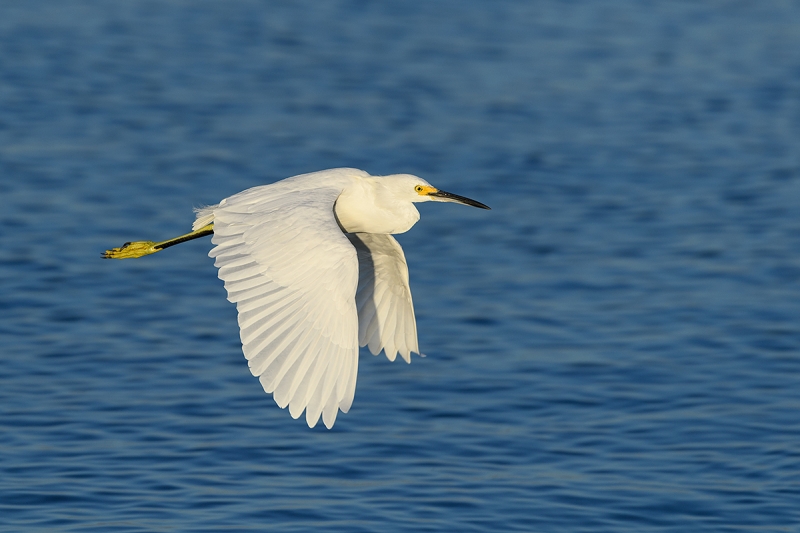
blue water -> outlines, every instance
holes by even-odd
[[[800,530],[800,6],[794,2],[499,1],[379,2],[33,1],[0,3],[0,530],[17,532],[286,531],[784,532]],[[422,352],[410,365],[362,353],[354,407],[330,431],[293,420],[264,393],[241,355],[234,307],[227,301],[203,238],[136,261],[101,261],[100,252],[129,240],[170,238],[189,229],[195,207],[292,174],[349,165],[375,173],[415,172],[441,188],[486,202],[493,211],[427,203],[418,226],[400,237],[409,261]]]

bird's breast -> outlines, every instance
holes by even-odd
[[[334,208],[334,212],[341,227],[348,233],[373,233],[392,234],[403,233],[409,230],[421,217],[412,202],[393,204],[388,206],[376,201],[372,198],[366,198],[362,195],[350,194],[345,191],[338,199]]]

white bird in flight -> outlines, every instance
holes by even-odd
[[[121,259],[151,254],[177,244],[213,233],[211,252],[230,301],[236,304],[243,351],[252,373],[281,408],[287,407],[295,420],[305,411],[308,427],[314,427],[321,416],[326,427],[332,428],[339,410],[346,413],[350,409],[355,391],[359,346],[366,346],[376,356],[382,349],[391,362],[399,355],[408,363],[412,352],[419,354],[415,318],[409,285],[407,264],[401,246],[391,235],[408,231],[421,217],[413,203],[426,201],[455,202],[489,210],[488,205],[440,190],[418,177],[406,174],[373,177],[360,169],[338,168],[295,176],[267,185],[252,188],[222,200],[219,204],[198,209],[191,233],[159,243],[148,241],[132,242],[105,252],[102,257]]]

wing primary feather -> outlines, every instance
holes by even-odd
[[[359,346],[365,346],[368,342],[369,338],[367,334],[369,328],[372,323],[377,320],[377,308],[374,304],[369,306],[364,310],[359,310]]]
[[[245,304],[254,300],[261,301],[261,299],[270,297],[273,293],[278,292],[281,288],[276,286],[269,280],[263,278],[263,276],[259,278],[254,278],[244,282],[239,282],[228,290],[228,300],[237,304],[241,302]]]
[[[257,374],[262,385],[265,391],[269,393],[274,393],[276,385],[276,374],[291,354],[295,345],[298,341],[298,335],[291,337],[284,349],[271,351],[269,358],[269,363],[265,365],[263,371]],[[273,394],[273,398],[278,404],[278,401]]]
[[[291,395],[287,395],[288,386],[285,383],[291,383],[293,377],[289,374],[297,371],[297,367],[301,364],[302,360],[307,354],[307,349],[311,336],[305,331],[300,331],[292,342],[286,345],[282,351],[286,351],[288,355],[284,361],[280,362],[277,360],[267,368],[266,372],[274,373],[271,384],[273,391],[273,397],[276,402],[281,408],[285,408],[291,399]],[[276,347],[276,351],[282,349]]]
[[[380,336],[380,317],[377,312],[376,315],[370,323],[365,336],[366,344],[373,355],[378,355],[382,348]]]
[[[297,293],[287,290],[283,287],[273,286],[262,294],[255,294],[251,297],[242,299],[236,302],[238,311],[240,315],[257,316],[262,316],[270,311],[270,306],[297,295]]]
[[[258,267],[257,263],[253,262],[249,264],[236,267],[228,268],[220,268],[218,272],[218,277],[224,280],[226,284],[232,283],[244,278],[248,278],[258,271]]]
[[[252,255],[245,253],[235,253],[218,256],[216,262],[219,264],[215,265],[220,269],[224,268],[230,270],[239,266],[253,264],[253,260]]]
[[[347,413],[351,407],[354,398],[358,365],[358,358],[356,352],[355,356],[350,358],[350,362],[346,388],[345,389],[343,398],[338,406],[342,412]]]
[[[296,329],[295,327],[289,327],[282,330],[272,330],[264,332],[258,339],[258,343],[248,342],[243,343],[244,352],[254,375],[260,375],[265,369],[261,364],[268,364],[274,354],[269,348],[273,348]]]
[[[341,373],[342,363],[346,356],[345,354],[346,350],[340,346],[335,357],[330,359],[320,388],[322,389],[321,396],[321,400],[326,403],[321,404],[323,412],[329,400]],[[338,410],[338,401],[334,401],[334,404]]]
[[[335,422],[339,409],[337,398],[335,396],[335,391],[332,390],[328,398],[325,403],[322,414],[323,422],[327,429],[331,429]]]
[[[227,280],[227,278],[241,272],[249,270],[252,268],[257,268],[258,266],[256,262],[250,258],[250,262],[234,266],[228,267],[224,265],[214,265],[219,267],[219,276],[223,279]]]
[[[301,357],[301,364],[289,382],[288,398],[292,399],[296,397],[300,394],[299,389],[314,361],[318,352],[327,340],[321,335],[317,335],[309,346],[305,357]]]
[[[282,321],[279,315],[302,304],[302,299],[297,297],[297,295],[288,294],[282,298],[276,300],[271,305],[253,312],[240,312],[240,335],[243,341],[252,342],[252,339],[260,335],[268,328],[273,329],[279,326],[285,322],[285,317]]]
[[[309,427],[314,427],[318,420],[321,412],[321,407],[319,404],[321,401],[321,395],[322,391],[319,383],[331,357],[330,352],[324,357],[317,357],[314,362],[314,367],[312,373],[308,377],[309,381],[306,391],[306,419]]]

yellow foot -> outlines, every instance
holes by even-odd
[[[162,247],[156,247],[158,243],[151,241],[138,241],[136,242],[129,242],[118,248],[114,248],[105,251],[102,255],[103,258],[117,259],[136,258],[155,253],[161,251]]]
[[[213,234],[213,222],[203,227],[181,236],[161,242],[145,241],[129,242],[118,248],[113,248],[104,252],[102,258],[120,259],[140,257],[158,252],[166,248],[194,239]]]

